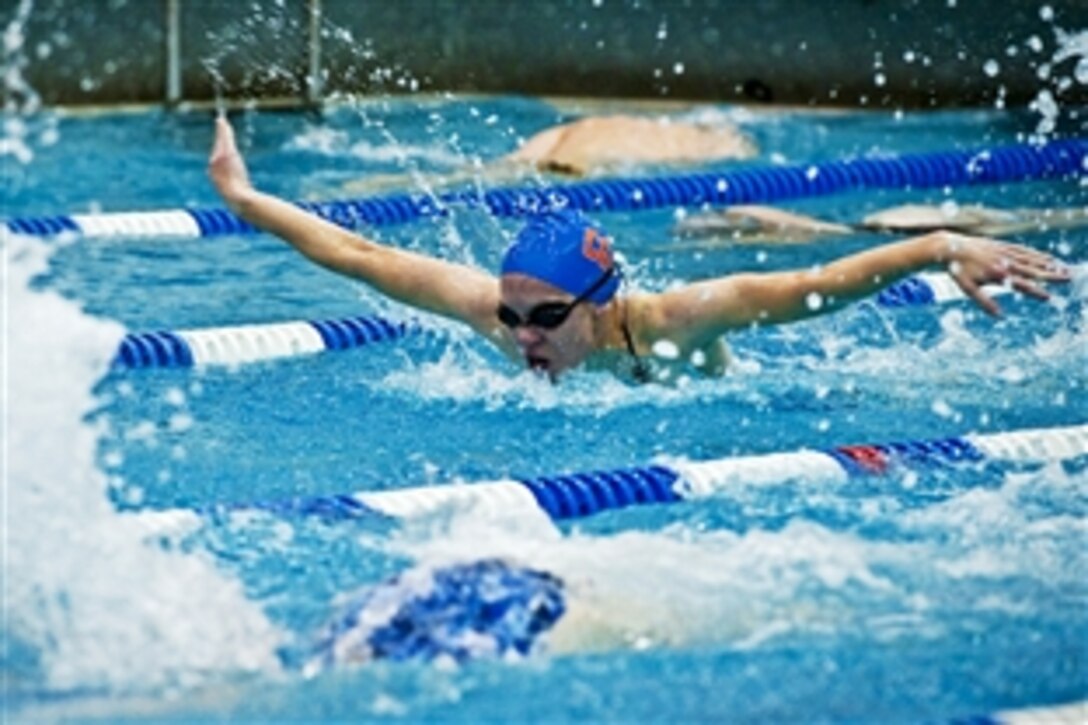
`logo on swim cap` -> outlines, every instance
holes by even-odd
[[[580,296],[602,277],[602,273],[615,267],[611,241],[604,232],[576,211],[568,210],[556,210],[533,216],[519,232],[513,243],[506,252],[501,267],[502,274],[520,273],[550,284],[574,296]],[[588,299],[595,304],[603,305],[614,296],[619,286],[619,275],[615,274]]]
[[[582,253],[586,258],[596,262],[602,273],[613,267],[613,258],[610,240],[601,234],[596,228],[586,226],[583,234]]]

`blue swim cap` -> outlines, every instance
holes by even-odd
[[[605,272],[615,267],[611,241],[598,226],[594,225],[577,212],[570,210],[555,210],[533,216],[521,230],[505,254],[501,268],[502,274],[520,273],[548,283],[577,297],[584,293],[600,280]],[[596,304],[603,305],[615,295],[620,283],[620,275],[616,273],[588,299]]]
[[[461,662],[483,657],[524,656],[531,653],[537,640],[561,618],[566,610],[566,594],[562,580],[550,574],[497,559],[487,559],[429,570],[416,570],[373,586],[356,595],[327,627],[311,652],[304,669],[312,673],[345,662],[382,659],[398,661],[432,661],[443,656]]]

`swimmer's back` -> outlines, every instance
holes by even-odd
[[[577,174],[584,174],[601,168],[649,163],[704,163],[718,160],[750,158],[757,153],[756,144],[730,124],[706,125],[666,119],[617,115],[585,118],[546,130],[530,139],[516,152],[508,156],[508,160],[535,164],[542,169]]]

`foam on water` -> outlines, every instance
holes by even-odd
[[[51,292],[33,289],[33,278],[47,267],[48,253],[41,241],[8,236],[4,239],[6,316],[4,334],[8,373],[3,390],[8,468],[5,477],[5,587],[8,637],[19,644],[16,660],[4,663],[30,691],[132,691],[189,685],[249,673],[274,673],[280,668],[274,652],[280,635],[256,605],[247,600],[239,583],[225,576],[206,555],[168,550],[148,538],[137,517],[120,516],[107,499],[105,475],[96,467],[95,454],[100,428],[83,418],[97,406],[92,389],[104,373],[124,331],[116,324],[87,317],[72,303]]]

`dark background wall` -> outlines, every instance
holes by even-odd
[[[450,91],[757,101],[827,105],[902,107],[1025,104],[1047,87],[1065,104],[1083,104],[1088,98],[1088,84],[1075,80],[1073,59],[1052,63],[1059,33],[1088,30],[1088,0],[549,0],[33,0],[21,53],[22,75],[48,105],[160,101],[167,97],[169,71],[167,19],[173,7],[178,29],[180,100],[206,100],[213,97],[313,99],[318,92],[360,94]],[[0,22],[9,28],[25,0],[0,0]],[[311,35],[312,13],[319,13],[318,33]],[[307,81],[311,68],[320,69],[316,82]]]

